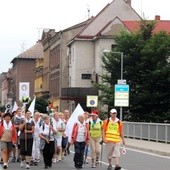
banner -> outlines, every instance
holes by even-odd
[[[18,106],[15,100],[14,105],[12,111],[13,112],[17,110],[18,108]]]
[[[35,96],[31,103],[28,109],[31,113],[32,118],[33,117],[35,108],[35,104],[36,98]]]
[[[25,97],[29,98],[30,96],[30,91],[29,82],[20,82],[19,85],[19,100],[21,101],[23,97]]]
[[[68,135],[68,139],[69,143],[71,140],[71,136],[74,123],[76,123],[78,121],[78,117],[79,115],[84,113],[84,111],[80,104],[78,104],[74,111],[71,115],[66,125],[66,132],[65,130],[67,137]]]

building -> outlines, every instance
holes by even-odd
[[[76,36],[76,34],[90,21],[88,20],[58,32],[56,32],[52,29],[45,29],[43,32],[41,41],[42,41],[44,51],[44,55],[43,76],[43,91],[44,95],[49,95],[49,99],[50,101],[56,109],[61,110],[68,109],[69,106],[68,99],[65,99],[61,100],[61,88],[64,87],[68,87],[69,85],[69,67],[68,52],[67,43]]]
[[[102,63],[101,58],[102,54],[105,49],[111,50],[115,43],[113,37],[113,35],[120,31],[120,27],[121,21],[141,21],[141,18],[131,6],[131,0],[114,0],[109,4],[107,5],[93,18],[91,20],[68,44],[69,52],[69,86],[66,88],[62,87],[62,98],[66,98],[70,99],[69,102],[71,110],[76,106],[79,101],[81,104],[87,111],[86,104],[86,96],[90,94],[93,95],[97,95],[97,92],[93,93],[94,91],[93,82],[99,81],[98,75],[101,75],[103,70],[102,67]],[[73,98],[75,100],[70,100]]]
[[[10,93],[13,93],[13,101],[16,101],[18,105],[19,105],[23,104],[21,102],[22,97],[27,96],[25,97],[29,97],[32,99],[35,93],[34,92],[34,88],[35,72],[34,74],[35,67],[35,63],[36,59],[41,58],[43,58],[44,54],[43,51],[43,47],[41,41],[38,41],[37,43],[27,50],[23,52],[13,59],[11,62],[13,64],[12,68],[13,72],[11,83],[11,89],[13,89],[14,90]]]

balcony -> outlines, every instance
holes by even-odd
[[[87,95],[98,95],[98,89],[94,88],[95,87],[85,88],[77,87],[73,87],[71,88],[62,88],[61,93],[61,99],[64,100],[74,100],[79,99],[86,98]]]

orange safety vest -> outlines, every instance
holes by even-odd
[[[120,129],[122,126],[122,122],[113,122],[109,121],[105,129],[105,137],[106,143],[109,142],[117,143],[121,141],[120,133]]]

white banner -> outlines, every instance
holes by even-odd
[[[79,115],[84,113],[84,111],[80,104],[78,104],[74,111],[71,115],[66,125],[66,131],[65,132],[68,137],[69,143],[71,140],[71,136],[74,123],[76,123],[78,121],[78,117]]]
[[[31,113],[32,118],[34,116],[35,104],[36,98],[35,96],[31,103],[28,109]]]
[[[28,97],[29,99],[30,95],[30,91],[29,82],[20,82],[19,85],[19,100],[21,101],[23,97]]]

